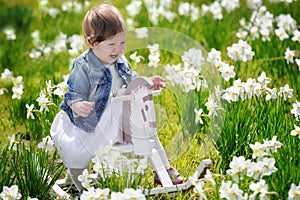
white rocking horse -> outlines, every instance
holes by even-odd
[[[160,94],[160,90],[153,90],[153,84],[147,77],[138,77],[129,84],[126,89],[124,95],[113,97],[111,101],[114,102],[123,102],[123,111],[122,115],[123,121],[123,143],[114,145],[116,147],[122,152],[134,152],[134,154],[148,157],[152,164],[152,166],[157,174],[162,184],[162,187],[150,189],[150,190],[145,189],[144,195],[155,195],[161,193],[169,193],[189,189],[192,185],[192,181],[188,179],[185,183],[177,185],[173,185],[172,181],[168,174],[158,153],[153,141],[150,137],[157,134],[156,125],[156,118],[153,97]],[[202,178],[206,172],[206,169],[210,167],[213,162],[209,159],[204,159],[200,164],[198,168],[193,175],[193,180]],[[66,192],[60,187],[66,184],[65,179],[60,179],[53,185],[53,189],[58,196],[66,196]]]

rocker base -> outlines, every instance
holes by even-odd
[[[184,184],[175,185],[164,187],[149,189],[145,189],[144,192],[145,196],[153,196],[159,194],[167,193],[171,193],[180,191],[184,191],[190,189],[193,185],[191,180],[187,180]],[[193,180],[199,179],[203,178],[206,173],[206,169],[210,168],[213,162],[209,159],[203,159],[196,171],[194,173],[192,177]],[[55,183],[52,188],[56,194],[64,199],[70,199],[70,195],[64,191],[61,187],[66,186],[64,185],[68,184],[65,179],[60,179],[55,182]],[[92,174],[90,175],[95,177],[93,178],[97,178],[97,174]]]

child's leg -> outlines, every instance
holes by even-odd
[[[84,170],[85,169],[71,169],[69,168],[67,173],[69,173],[72,180],[74,184],[79,192],[82,192],[83,188],[83,187],[80,181],[78,180],[78,176],[81,175]]]

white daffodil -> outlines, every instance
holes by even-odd
[[[34,49],[33,48],[29,54],[29,56],[30,58],[38,60],[41,56],[42,55],[41,51]]]
[[[83,187],[87,190],[89,190],[90,186],[90,184],[92,181],[89,175],[89,173],[87,169],[84,169],[84,170],[81,175],[78,176],[78,180],[80,181]]]
[[[142,3],[142,1],[137,0],[133,0],[132,2],[125,7],[129,16],[132,17],[134,17],[139,14],[141,9]]]
[[[288,48],[287,48],[285,52],[285,58],[287,62],[287,64],[292,63],[293,63],[293,59],[295,55],[295,51],[291,50]]]
[[[195,123],[199,123],[198,122],[201,124],[205,124],[204,123],[202,119],[203,115],[204,117],[203,110],[204,109],[201,109],[197,110],[199,109],[194,109],[194,111],[196,114],[195,119]]]
[[[281,27],[277,29],[275,29],[275,33],[282,42],[284,39],[288,39],[289,37],[289,36],[285,30],[285,29]]]
[[[243,179],[247,172],[247,168],[248,169],[251,162],[247,158],[247,161],[243,156],[237,157],[235,155],[230,163],[230,170],[229,168],[226,172],[232,177],[235,182],[239,182],[240,179]]]
[[[296,186],[293,182],[291,185],[291,187],[288,193],[288,200],[299,200],[300,198],[300,185]]]
[[[41,140],[43,141],[38,144],[38,148],[44,149],[46,152],[51,151],[55,150],[54,149],[54,143],[51,137],[49,136],[47,136]]]
[[[8,136],[9,146],[11,148],[16,151],[17,149],[17,147],[15,138],[15,134],[12,134],[12,136]]]
[[[293,33],[292,41],[299,42],[300,44],[300,31],[298,30],[294,30]]]
[[[259,77],[258,76],[257,80],[261,85],[262,87],[266,87],[268,83],[269,84],[272,80],[272,79],[267,77],[265,72],[263,71]]]
[[[51,102],[43,91],[40,93],[40,95],[36,100],[38,103],[40,107],[39,111],[40,109],[40,112],[46,111],[45,112],[49,111],[49,110],[48,106]]]
[[[20,99],[22,98],[23,90],[23,86],[24,85],[20,84],[19,85],[12,87],[12,93],[13,91],[12,99]]]
[[[230,78],[234,78],[236,74],[234,70],[234,66],[231,66],[227,64],[223,65],[220,69],[219,67],[219,71],[220,71],[222,76],[225,81],[229,81]]]
[[[85,189],[82,193],[80,197],[81,200],[92,200],[90,199],[97,200],[108,200],[108,197],[110,190],[109,188],[102,189],[98,188],[96,189],[93,187],[89,187],[87,191]]]
[[[264,158],[260,161],[258,161],[258,163],[261,162],[263,164],[262,173],[261,171],[262,176],[270,176],[272,173],[277,171],[277,168],[275,166],[275,162],[276,162],[274,158],[268,158],[266,157]]]
[[[294,124],[294,130],[292,130],[290,134],[293,136],[298,136],[299,140],[300,138],[300,126],[298,126]]]
[[[27,119],[32,118],[30,119],[35,119],[34,114],[33,116],[34,104],[31,104],[30,107],[27,103],[26,105],[27,111],[27,117],[26,115]]]
[[[225,198],[229,200],[234,199],[247,199],[246,196],[247,195],[243,196],[243,192],[236,183],[231,184],[233,183],[231,181],[225,182],[226,181],[222,181],[221,186],[219,192],[220,190],[220,196],[221,198]]]
[[[277,99],[277,88],[269,89],[271,88],[266,88],[267,96],[266,94],[266,99],[267,101],[273,99]]]
[[[209,62],[213,65],[216,66],[216,63],[219,61],[221,61],[221,52],[216,50],[215,48],[212,48],[210,52],[208,52],[207,57],[208,58],[206,58],[208,62]]]
[[[254,183],[252,182],[249,187],[253,192],[254,193],[250,195],[250,199],[255,199],[256,196],[259,195],[259,199],[262,200],[266,200],[268,199],[267,195],[268,189],[268,185],[264,182],[266,181],[262,179],[262,180],[258,181],[260,182]]]
[[[255,162],[251,162],[248,169],[247,170],[247,176],[253,178],[255,180],[260,180],[262,176],[263,163],[259,162],[260,163]]]
[[[252,157],[254,159],[259,158],[257,159],[261,159],[265,156],[269,154],[266,152],[265,145],[262,144],[258,142],[255,142],[255,144],[250,144],[250,148],[251,148],[253,152]]]
[[[276,152],[278,148],[281,148],[283,144],[281,142],[277,141],[277,136],[273,136],[271,140],[265,140],[264,138],[263,142],[264,140],[264,145],[266,149],[267,149],[271,152]]]
[[[9,29],[5,29],[4,32],[6,36],[6,39],[9,40],[16,40],[16,37],[15,30],[11,28],[7,28]]]
[[[135,65],[139,63],[140,63],[143,58],[143,56],[137,55],[137,51],[134,52],[134,53],[129,56],[129,58],[133,61]]]
[[[129,188],[125,188],[123,193],[125,197],[125,199],[130,199],[141,200],[145,200],[146,198],[144,194],[143,194],[141,189],[133,190],[135,189]]]
[[[141,28],[137,28],[135,29],[136,37],[139,38],[147,38],[148,36],[148,29],[145,27]]]
[[[203,181],[199,181],[195,183],[195,186],[193,190],[195,194],[196,193],[200,200],[205,200],[207,199],[204,188],[205,184],[205,182]]]
[[[22,198],[21,192],[20,194],[18,191],[18,186],[16,185],[14,185],[10,187],[5,186],[4,185],[3,190],[0,194],[1,199],[6,200],[17,200]]]
[[[280,91],[278,92],[278,96],[282,97],[283,96],[285,102],[288,98],[292,98],[293,96],[293,92],[294,90],[289,88],[289,86],[287,83],[284,87],[280,87]]]
[[[296,102],[292,104],[292,108],[293,107],[291,111],[291,115],[292,113],[298,122],[299,119],[300,117],[300,102],[296,100]]]

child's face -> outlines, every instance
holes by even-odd
[[[110,64],[116,61],[118,57],[119,57],[124,54],[126,47],[126,32],[121,32],[99,43],[95,43],[95,44],[91,46],[95,55],[105,64]]]

